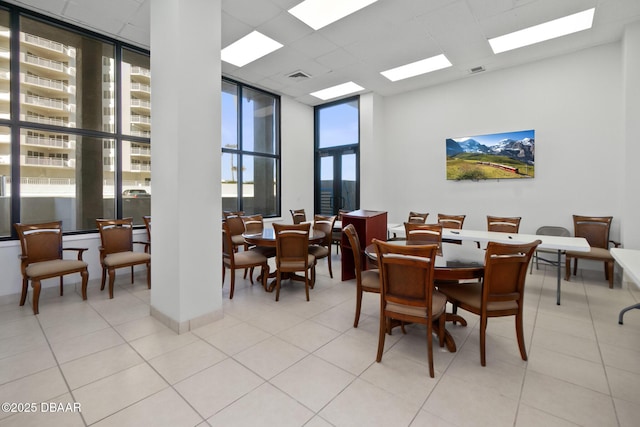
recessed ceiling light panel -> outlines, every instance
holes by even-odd
[[[443,53],[439,55],[421,60],[381,72],[382,75],[393,82],[404,79],[427,73],[452,66],[450,62]]]
[[[305,0],[296,6],[288,10],[288,12],[314,29],[317,30],[349,15],[377,1],[378,0]]]
[[[256,31],[254,31],[249,34],[221,50],[221,59],[226,62],[236,66],[241,67],[262,57],[282,47],[282,44]]]
[[[322,100],[327,100],[350,94],[358,92],[364,90],[364,88],[351,81],[350,82],[345,83],[335,86],[311,93],[311,95]]]
[[[534,26],[488,40],[495,54],[552,39],[591,28],[592,25],[595,8],[594,8]]]

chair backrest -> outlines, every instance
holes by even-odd
[[[20,241],[22,251],[23,263],[29,264],[38,262],[62,259],[62,221],[55,221],[46,223],[32,224],[25,224],[19,223],[13,224],[16,230]]]
[[[426,224],[408,223],[404,223],[406,236],[407,241],[412,241],[426,243],[435,243],[440,245],[442,241],[442,226],[438,224]]]
[[[490,241],[487,245],[485,256],[485,269],[483,281],[482,309],[486,311],[488,303],[498,303],[512,301],[520,301],[519,309],[523,308],[521,302],[524,295],[524,286],[529,262],[541,239],[527,244],[505,244]],[[496,305],[496,309],[500,306]]]
[[[426,223],[427,218],[429,214],[427,213],[420,213],[411,211],[408,218],[407,222],[411,223],[415,223],[422,224]]]
[[[273,223],[276,239],[276,260],[277,268],[281,269],[284,264],[304,261],[305,266],[308,266],[308,254],[310,223],[289,225]]]
[[[609,246],[609,240],[610,228],[613,217],[612,216],[602,217],[597,217],[573,215],[574,227],[574,232],[576,237],[584,237],[592,247],[603,248],[607,249]]]
[[[541,226],[536,231],[536,235],[556,236],[561,237],[570,237],[570,231],[564,227],[556,226]]]
[[[96,223],[98,228],[101,240],[101,252],[105,255],[114,253],[132,251],[133,249],[133,240],[132,238],[133,222],[132,218],[126,218],[122,219],[96,219]]]
[[[362,264],[361,266],[362,258],[362,250],[358,234],[354,225],[353,224],[349,224],[342,228],[344,229],[341,231],[346,235],[353,254],[354,262],[354,266],[356,274],[356,278],[359,284],[362,268]]]
[[[229,217],[230,216],[236,216],[240,217],[244,216],[244,211],[223,211],[223,218],[225,219]]]
[[[391,244],[373,239],[376,250],[381,282],[381,297],[384,308],[388,302],[425,308],[430,312],[432,304],[434,269],[437,245],[410,245],[406,246]]]
[[[291,216],[292,214],[292,219],[294,224],[299,224],[306,221],[306,214],[304,209],[299,209],[295,210],[290,210]]]
[[[230,236],[242,235],[245,231],[245,227],[244,222],[242,217],[238,215],[230,215],[225,218],[225,222],[227,223],[229,230]]]
[[[518,233],[521,217],[503,217],[487,216],[487,227],[488,231],[504,232],[513,233]]]
[[[233,244],[230,231],[229,232],[229,227],[226,221],[222,225],[222,249],[223,257],[228,259],[233,260],[234,253]]]
[[[333,227],[337,216],[332,216],[314,215],[313,229],[319,231],[324,232],[325,236],[321,244],[323,246],[330,247],[332,242],[332,235]]]
[[[147,236],[149,243],[151,240],[151,216],[143,216],[142,218],[147,232]]]
[[[244,229],[247,234],[261,234],[264,229],[264,225],[263,216],[259,214],[254,215],[243,217],[244,225]]]
[[[438,222],[443,228],[452,229],[462,229],[463,225],[466,215],[454,215],[438,214]]]
[[[342,219],[343,214],[346,214],[352,211],[345,209],[339,209],[337,216],[337,220],[341,221]]]

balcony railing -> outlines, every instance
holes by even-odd
[[[61,100],[32,95],[25,95],[25,103],[31,105],[50,108],[63,111],[69,111],[69,104]]]
[[[151,108],[151,104],[150,101],[146,100],[132,98],[130,101],[130,105],[133,107],[139,107],[149,109]]]
[[[131,147],[131,154],[134,155],[150,156],[151,154],[151,150],[148,148]]]
[[[39,116],[27,115],[26,120],[27,121],[35,123],[39,123],[43,124],[61,126],[69,126],[69,122],[64,119],[60,118],[56,118],[46,117]]]
[[[23,33],[25,42],[34,45],[67,55],[69,56],[75,53],[75,49],[69,47],[61,43],[27,33]]]
[[[151,78],[150,77],[150,70],[147,69],[139,66],[135,66],[131,67],[131,74],[140,75]]]
[[[71,69],[66,65],[63,62],[43,58],[32,54],[27,54],[25,57],[25,62],[31,64],[39,66],[68,74],[71,74]]]
[[[24,161],[25,161],[24,165],[40,166],[61,167],[59,168],[68,167],[74,167],[75,163],[75,160],[57,158],[41,157],[31,157],[27,156]]]
[[[149,164],[131,164],[131,166],[130,170],[134,172],[151,171],[151,165]]]
[[[134,136],[150,138],[151,134],[151,132],[150,131],[132,130],[129,133],[129,135]]]
[[[151,88],[150,85],[148,85],[140,83],[132,83],[131,86],[131,90],[134,91],[144,92],[149,93],[151,92]]]
[[[24,75],[24,82],[38,86],[43,87],[54,89],[65,92],[69,92],[69,85],[62,81],[50,79],[32,75]]]
[[[25,140],[25,145],[30,145],[51,147],[56,148],[75,149],[75,141],[62,140],[53,138],[37,137],[32,136],[28,136]]]
[[[150,124],[151,122],[151,117],[147,116],[139,115],[134,115],[136,114],[132,115],[131,115],[130,119],[132,123],[139,123]]]

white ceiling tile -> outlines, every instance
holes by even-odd
[[[313,33],[312,29],[288,13],[286,12],[282,12],[274,18],[257,27],[258,31],[278,41],[283,44],[289,44]]]
[[[224,11],[233,16],[238,20],[254,28],[256,28],[263,23],[272,19],[282,12],[282,9],[271,2],[267,0],[255,1],[257,0],[222,0],[222,6]]]

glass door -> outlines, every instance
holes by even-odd
[[[323,150],[318,153],[318,164],[316,169],[319,173],[316,182],[316,191],[315,212],[322,215],[336,215],[340,209],[353,210],[357,209],[358,204],[357,171],[357,155],[354,149],[339,149],[329,151]]]

